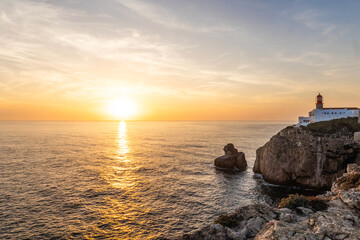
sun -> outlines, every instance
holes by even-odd
[[[132,117],[137,114],[138,109],[137,104],[131,99],[127,97],[123,96],[123,97],[115,99],[113,99],[109,102],[107,106],[107,110],[108,114],[114,117],[118,118],[122,120],[125,120]]]

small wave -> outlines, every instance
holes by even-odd
[[[221,170],[221,172],[230,173],[235,173],[233,174],[238,173],[245,173],[246,171],[239,170],[239,169],[235,167],[236,168],[230,169],[226,168],[222,168],[215,166],[212,167],[214,168],[218,171],[216,172],[220,172]]]
[[[173,148],[177,149],[192,148],[203,148],[207,147],[205,145],[189,144],[178,144],[174,145],[166,145],[165,147]]]
[[[76,209],[82,207],[83,207],[84,204],[83,201],[69,201],[65,202],[62,206],[63,208],[68,209]]]
[[[148,168],[144,167],[139,167],[137,168],[136,169],[135,167],[134,172],[138,173],[149,172],[153,170],[153,169]]]

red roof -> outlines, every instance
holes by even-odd
[[[316,96],[318,97],[322,97],[322,95],[320,93]]]

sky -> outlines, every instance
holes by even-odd
[[[45,0],[41,1],[19,0],[0,0],[0,120],[112,120],[119,116],[106,110],[117,99],[130,99],[132,105],[136,106],[136,113],[125,118],[132,120],[167,121],[214,120],[234,121],[245,120],[297,121],[298,115],[306,115],[315,105],[315,97],[319,92],[323,95],[326,107],[360,107],[360,5],[360,1],[288,1],[184,0],[180,1],[170,0]]]

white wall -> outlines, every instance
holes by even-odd
[[[322,121],[326,121],[334,119],[344,118],[351,117],[358,117],[359,115],[359,110],[355,110],[337,109],[326,109],[322,110],[318,109],[315,109],[315,116],[314,120],[315,122]]]

